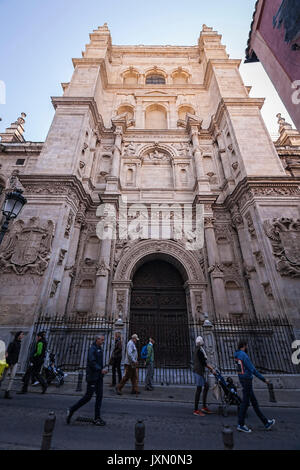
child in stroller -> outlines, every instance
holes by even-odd
[[[49,363],[48,367],[45,367],[44,369],[47,382],[48,386],[54,379],[56,383],[56,387],[59,387],[64,384],[64,378],[66,375],[62,370],[56,367],[55,362],[55,354],[51,353],[50,352],[49,359]]]
[[[67,374],[65,374],[62,370],[57,368],[55,364],[55,354],[51,353],[49,353],[48,359],[45,364],[44,362],[43,375],[45,376],[47,383],[49,386],[54,379],[57,387],[59,387],[64,384],[64,378],[65,378]],[[35,385],[39,383],[40,382],[34,382],[33,385]]]
[[[230,405],[235,405],[238,409],[242,401],[237,392],[237,389],[231,377],[229,377],[225,380],[220,371],[215,367],[215,375],[216,383],[219,389],[222,405],[220,406],[223,416],[227,416],[227,407]]]

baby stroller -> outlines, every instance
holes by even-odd
[[[224,417],[228,416],[227,408],[232,405],[237,406],[238,410],[242,400],[237,393],[237,389],[231,377],[229,377],[225,380],[220,371],[215,367],[215,376],[217,392],[216,394],[221,398],[221,405],[219,406],[219,410]]]
[[[66,374],[60,369],[56,367],[55,362],[55,354],[51,353],[49,355],[49,365],[46,367],[44,367],[44,371],[46,380],[48,385],[55,380],[56,386],[57,387],[59,387],[64,384],[64,377],[68,374]]]

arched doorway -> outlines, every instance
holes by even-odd
[[[131,293],[129,334],[137,333],[140,340],[140,347],[147,343],[149,336],[153,336],[156,342],[155,347],[155,367],[188,367],[190,363],[190,348],[188,319],[184,281],[179,271],[170,263],[161,259],[153,259],[142,264],[135,273],[132,280],[132,289]]]

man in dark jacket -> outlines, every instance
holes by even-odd
[[[275,423],[275,419],[269,420],[264,416],[260,409],[252,388],[253,374],[259,379],[267,384],[269,383],[255,368],[250,359],[247,353],[247,341],[240,341],[238,348],[234,355],[237,367],[238,375],[243,391],[243,399],[239,409],[238,424],[237,430],[247,433],[251,433],[251,430],[245,424],[245,416],[250,403],[251,402],[255,412],[262,422],[268,431]]]
[[[23,385],[22,389],[19,393],[23,394],[27,393],[30,379],[32,377],[36,378],[40,383],[42,387],[42,393],[45,393],[47,389],[47,384],[45,380],[41,374],[41,369],[43,365],[46,354],[47,344],[45,338],[45,332],[42,331],[38,333],[36,338],[36,342],[30,356],[29,365],[23,378]]]
[[[122,344],[121,333],[116,331],[115,336],[115,343],[113,352],[111,358],[110,363],[112,366],[112,382],[110,386],[115,386],[116,384],[116,374],[118,374],[118,382],[119,384],[122,378],[121,368],[122,352]]]
[[[86,372],[87,389],[85,395],[80,400],[67,410],[67,417],[66,422],[70,425],[71,418],[75,411],[90,401],[94,393],[96,394],[95,411],[95,415],[94,424],[98,426],[102,426],[106,424],[104,420],[100,417],[100,413],[103,393],[103,377],[107,372],[107,368],[104,368],[103,363],[103,354],[102,345],[105,339],[103,335],[98,335],[95,341],[90,348],[88,354],[88,358]]]
[[[17,369],[18,365],[18,361],[21,347],[21,342],[24,336],[23,331],[18,331],[15,335],[14,339],[9,345],[7,349],[6,356],[6,361],[9,367],[4,371],[0,384],[4,379],[7,372],[9,369],[10,376],[4,396],[7,400],[12,398],[10,392],[12,385]]]

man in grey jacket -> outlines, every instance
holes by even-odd
[[[116,387],[116,391],[118,395],[122,394],[121,390],[130,378],[132,385],[132,389],[131,394],[139,394],[138,387],[138,354],[136,346],[137,341],[139,341],[137,334],[133,334],[127,345],[124,365],[125,367],[125,373],[120,383]]]

